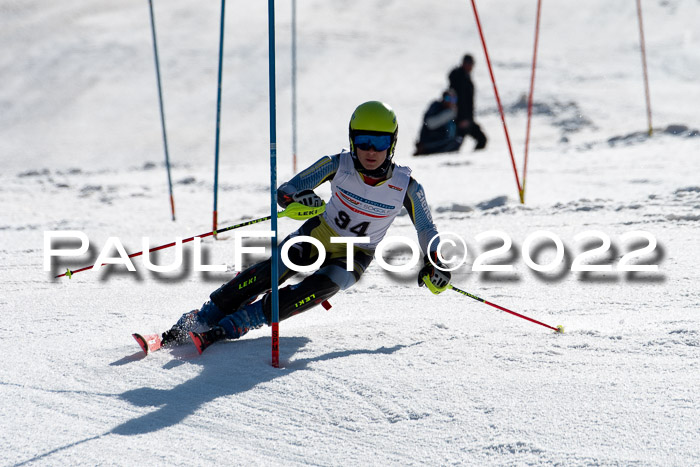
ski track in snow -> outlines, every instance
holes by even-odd
[[[200,356],[191,344],[142,355],[130,333],[164,331],[184,312],[197,307],[233,273],[233,233],[202,241],[205,261],[226,266],[227,273],[194,272],[191,245],[184,248],[184,267],[171,274],[151,273],[135,258],[136,274],[111,266],[55,280],[52,275],[92,264],[109,237],[118,236],[128,252],[141,251],[143,236],[154,246],[210,231],[219,5],[155,4],[177,219],[170,221],[147,11],[141,2],[86,5],[72,0],[55,5],[0,0],[0,38],[7,47],[0,68],[7,81],[0,91],[0,253],[2,260],[0,367],[0,465],[270,464],[299,465],[700,465],[700,330],[699,319],[700,140],[698,136],[699,4],[691,0],[644,3],[655,134],[647,135],[639,59],[636,11],[633,2],[561,2],[544,6],[525,205],[518,202],[508,150],[468,4],[360,1],[349,5],[319,1],[299,3],[299,169],[347,145],[347,117],[361,100],[383,99],[396,108],[401,128],[396,158],[423,184],[438,230],[463,236],[469,250],[465,264],[453,272],[453,285],[506,308],[566,330],[561,335],[450,291],[437,296],[415,285],[417,269],[390,275],[373,262],[358,285],[331,298],[332,310],[314,309],[281,324],[281,369],[270,367],[270,329],[253,330],[241,340],[217,343]],[[269,215],[266,6],[255,2],[236,6],[228,16],[219,189],[219,227]],[[500,0],[479,5],[518,168],[522,162],[534,6]],[[477,119],[490,138],[486,152],[472,152],[469,140],[459,153],[410,158],[422,111],[444,88],[446,74],[467,50],[476,56]],[[289,4],[278,4],[278,181],[291,177]],[[549,273],[536,272],[522,260],[524,239],[542,229],[559,236],[566,250],[561,265]],[[83,230],[91,247],[81,258],[58,258],[43,272],[45,230]],[[660,266],[657,272],[625,272],[615,269],[623,255],[647,243],[621,240],[624,233],[641,230],[651,233],[659,244],[637,261]],[[576,256],[601,245],[600,240],[574,241],[577,233],[602,230],[611,240],[611,248],[589,261],[614,267],[608,272],[572,272]],[[511,272],[473,272],[475,257],[503,244],[497,237],[476,241],[477,234],[495,230],[508,234],[514,245],[487,263],[514,266]],[[416,238],[406,212],[397,218],[389,234]],[[545,243],[529,250],[540,265],[552,260],[555,249]],[[408,261],[410,250],[392,246],[389,262]],[[161,265],[173,260],[173,249],[154,255]],[[300,224],[281,218],[281,237]],[[445,25],[426,32],[426,24]]]

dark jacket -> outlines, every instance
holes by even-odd
[[[455,119],[457,113],[455,108],[446,108],[441,101],[433,101],[424,115],[423,122],[415,155],[423,155],[456,151],[460,148],[463,138],[457,134],[457,127]]]
[[[457,104],[458,108],[457,120],[465,120],[474,121],[474,86],[469,74],[460,66],[452,70],[449,75],[449,79],[450,87],[455,90],[458,100]]]
[[[454,139],[456,135],[455,113],[453,109],[445,108],[441,101],[433,101],[424,115],[423,124],[419,138],[422,143],[431,143]]]

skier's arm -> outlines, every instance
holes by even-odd
[[[430,209],[427,203],[424,191],[422,187],[416,180],[411,177],[404,200],[404,205],[416,229],[420,246],[424,254],[428,255],[428,244],[432,238],[439,234],[431,217]],[[432,251],[436,251],[439,241],[435,240],[431,246]]]
[[[411,177],[404,202],[405,206],[417,230],[420,245],[425,255],[423,268],[418,272],[418,286],[427,285],[431,293],[438,294],[446,290],[451,279],[451,275],[449,271],[436,268],[435,265],[443,267],[437,256],[437,248],[439,244],[439,238],[434,240],[428,252],[428,244],[438,233],[435,226],[421,185]]]
[[[293,201],[295,201],[295,195],[300,195],[305,191],[307,196],[311,194],[314,189],[324,182],[332,180],[339,167],[339,155],[325,156],[309,167],[296,175],[290,180],[279,187],[277,193],[277,200],[279,205],[284,208],[288,206]]]

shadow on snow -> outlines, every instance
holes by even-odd
[[[249,391],[258,385],[306,368],[309,363],[319,362],[361,354],[391,354],[406,346],[381,347],[373,350],[361,349],[331,352],[324,355],[291,361],[288,359],[308,343],[309,339],[305,337],[292,337],[283,339],[281,347],[281,368],[272,367],[269,360],[261,359],[260,355],[270,355],[270,337],[259,338],[241,341],[229,341],[210,348],[201,356],[188,362],[202,364],[203,370],[198,376],[170,389],[156,389],[145,387],[124,392],[119,397],[138,407],[158,407],[157,410],[128,421],[112,429],[110,433],[128,436],[152,432],[175,425],[196,412],[199,407],[220,397],[231,396]]]
[[[306,368],[311,363],[364,354],[391,354],[407,346],[403,345],[373,349],[361,349],[330,352],[320,356],[290,361],[291,357],[311,340],[305,337],[291,337],[283,339],[281,347],[281,368],[273,368],[268,360],[262,359],[260,355],[270,355],[270,336],[240,341],[226,341],[209,348],[203,356],[197,356],[181,348],[173,348],[173,357],[180,359],[166,364],[166,369],[188,363],[200,364],[203,369],[199,375],[170,389],[155,389],[146,387],[127,391],[116,396],[136,406],[143,407],[159,407],[154,411],[127,421],[107,432],[55,448],[13,465],[22,466],[112,434],[130,436],[153,432],[175,425],[196,412],[199,407],[220,397],[237,395],[252,389],[258,385]],[[135,353],[112,364],[121,365],[143,359]]]

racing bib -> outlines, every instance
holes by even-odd
[[[383,238],[394,219],[400,213],[410,178],[411,169],[404,166],[395,165],[391,178],[375,186],[367,185],[355,168],[351,154],[343,151],[340,155],[340,165],[331,183],[332,193],[331,199],[327,205],[324,217],[327,223],[341,236],[368,236],[371,242],[357,245],[363,248],[373,250]]]

